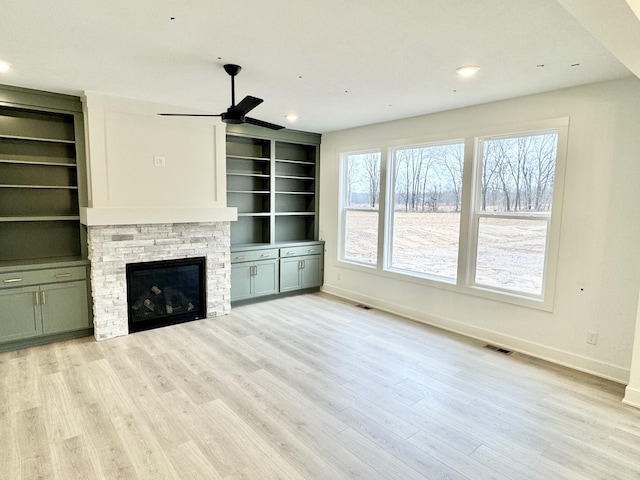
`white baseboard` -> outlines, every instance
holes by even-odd
[[[369,296],[330,285],[324,285],[321,291],[341,298],[366,305],[419,322],[423,323],[485,342],[503,348],[521,353],[553,363],[626,385],[629,379],[630,371],[624,368],[565,351],[557,349],[475,326],[441,317],[430,315],[418,310],[390,302],[383,299]],[[640,395],[637,403],[640,407]]]
[[[622,401],[625,404],[638,408],[640,408],[640,390],[627,386],[625,390],[625,396]]]

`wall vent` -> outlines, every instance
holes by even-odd
[[[363,304],[356,304],[356,305],[357,308],[361,308],[366,310],[370,310],[372,308],[368,306]]]
[[[500,353],[505,355],[509,355],[513,352],[512,351],[502,348],[492,345],[488,344],[484,346],[484,348]]]

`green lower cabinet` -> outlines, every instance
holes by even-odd
[[[58,284],[47,285],[41,287],[41,303],[43,323],[43,332],[45,335],[89,328],[87,293],[86,281]]]
[[[70,338],[90,334],[91,324],[88,294],[86,265],[77,266],[73,265],[68,267],[40,269],[34,268],[14,271],[0,270],[0,350],[9,349],[51,341],[62,338]]]
[[[309,255],[299,257],[281,258],[280,263],[280,291],[285,292],[308,288],[317,287],[322,285],[322,255]]]
[[[231,302],[250,301],[254,298],[272,296],[282,293],[291,292],[313,288],[317,289],[323,284],[323,265],[324,245],[322,241],[269,244],[266,248],[248,246],[231,248]]]
[[[38,298],[39,294],[39,288],[37,287],[25,287],[6,289],[0,290],[0,334],[0,342],[6,342],[28,338],[42,335],[42,330],[41,311]]]
[[[236,263],[231,265],[231,301],[243,300],[260,296],[278,293],[278,279],[279,273],[278,260],[269,260],[252,262]]]
[[[40,336],[90,328],[88,312],[87,289],[85,281],[66,283],[4,289],[0,290],[0,343]]]

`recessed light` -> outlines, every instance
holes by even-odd
[[[294,122],[299,119],[298,115],[292,114],[287,114],[289,115],[285,115],[286,120],[292,122]]]
[[[468,65],[466,66],[462,66],[460,67],[455,70],[457,74],[463,77],[470,77],[476,74],[480,68],[479,66],[475,65]]]
[[[9,63],[2,61],[0,61],[0,72],[6,72],[10,70],[11,66]]]

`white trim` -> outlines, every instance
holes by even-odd
[[[629,377],[629,369],[599,361],[569,352],[513,337],[496,331],[475,327],[468,324],[429,314],[422,311],[375,297],[371,297],[345,289],[325,285],[321,288],[323,292],[346,300],[367,305],[395,315],[458,334],[520,353],[612,381],[621,384],[627,384]],[[633,390],[632,395],[638,392],[638,397],[632,396],[628,400],[625,396],[625,403],[632,405],[631,401],[636,401],[640,408],[640,392]]]
[[[559,249],[561,216],[567,151],[569,116],[500,127],[483,127],[465,130],[466,135],[454,134],[425,137],[399,140],[388,140],[380,147],[338,148],[340,185],[338,203],[339,225],[337,243],[338,247],[334,263],[338,267],[346,267],[396,279],[448,290],[517,305],[552,312],[554,304],[557,260]],[[453,144],[464,141],[464,160],[462,184],[460,233],[458,251],[458,270],[455,282],[449,282],[434,275],[403,271],[388,266],[392,253],[392,224],[393,216],[387,203],[393,196],[394,180],[388,171],[392,163],[391,156],[396,149],[405,147]],[[478,202],[479,188],[481,162],[475,159],[481,154],[478,145],[482,140],[507,138],[544,133],[557,133],[556,164],[553,198],[553,210],[551,214],[510,213],[503,215],[475,212],[475,206]],[[477,242],[478,216],[505,217],[546,219],[548,223],[545,253],[542,295],[534,295],[513,290],[502,289],[474,283]],[[346,159],[350,154],[381,152],[381,173],[377,264],[373,265],[359,262],[344,258],[345,212],[344,208]]]
[[[226,221],[237,221],[237,207],[214,207],[212,208],[80,208],[81,224],[91,226],[147,224],[178,223],[202,223]]]
[[[622,403],[638,408],[640,408],[640,390],[627,386],[625,389],[625,395],[622,401]]]

